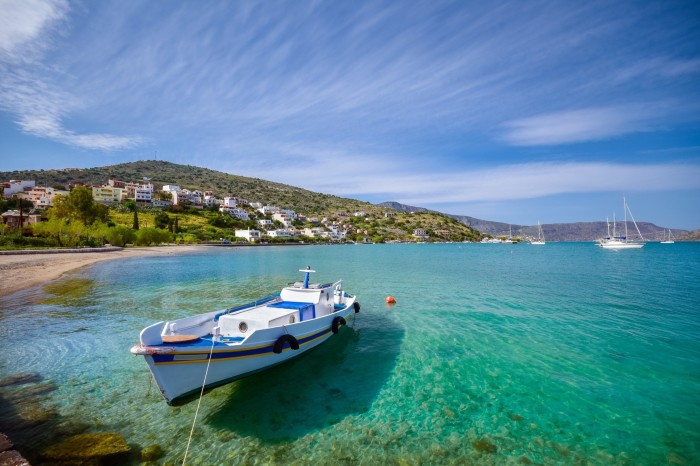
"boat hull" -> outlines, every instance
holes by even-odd
[[[141,350],[159,388],[168,403],[175,404],[204,389],[213,388],[245,377],[290,360],[321,344],[333,335],[333,320],[338,316],[346,318],[354,311],[353,300],[343,309],[328,315],[312,320],[257,332],[256,338],[249,343],[231,345],[217,341],[212,345],[211,340],[202,339],[195,343],[151,348],[153,354],[148,354],[150,348],[146,347]],[[278,339],[285,334],[295,336],[300,348],[294,351],[287,343],[279,354],[274,352],[274,346]]]
[[[599,247],[606,249],[638,249],[643,247],[645,243],[599,243]]]

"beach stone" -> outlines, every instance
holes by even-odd
[[[62,461],[91,461],[104,459],[108,459],[112,460],[129,454],[131,450],[126,441],[122,436],[116,433],[97,433],[95,434],[82,434],[74,436],[63,442],[54,446],[45,449],[41,454],[44,459],[57,462]]]
[[[9,450],[7,451],[0,452],[0,466],[31,466],[29,462],[18,452],[14,450]]]
[[[485,439],[480,439],[472,442],[472,447],[479,452],[492,454],[497,452],[497,446]]]
[[[164,455],[164,451],[159,444],[154,444],[144,448],[141,452],[141,459],[144,461],[151,461],[156,460],[160,458]]]
[[[10,440],[5,434],[1,433],[0,434],[0,452],[2,452],[10,449],[14,446]]]

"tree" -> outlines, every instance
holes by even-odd
[[[170,218],[165,212],[161,212],[154,218],[156,228],[165,229],[167,229],[170,223]]]
[[[108,219],[108,211],[107,207],[94,201],[91,188],[83,186],[75,187],[67,196],[58,195],[54,198],[54,207],[50,209],[50,216],[54,216],[59,218],[74,219],[80,220],[85,225],[90,225],[97,220],[106,222]]]
[[[132,229],[135,230],[139,230],[139,225],[138,214],[137,210],[135,210],[133,211],[134,215],[133,220],[133,225]]]
[[[108,229],[106,237],[107,241],[111,244],[115,246],[124,247],[129,243],[134,242],[136,236],[134,230],[124,226],[116,226]]]
[[[86,236],[87,230],[85,226],[81,221],[76,219],[72,220],[58,217],[52,217],[46,222],[40,222],[32,225],[33,233],[39,236],[48,237],[55,239],[59,246],[66,246],[70,247],[79,245],[81,237]]]

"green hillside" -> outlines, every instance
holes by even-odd
[[[403,213],[361,201],[313,192],[296,187],[255,178],[242,177],[200,167],[176,164],[164,161],[139,161],[101,167],[79,169],[36,170],[0,172],[0,181],[14,179],[35,180],[40,186],[66,186],[77,181],[86,185],[101,185],[114,178],[129,182],[143,181],[145,177],[159,189],[165,184],[177,185],[191,190],[212,191],[219,198],[234,195],[248,200],[295,211],[308,217],[325,217],[350,227],[354,230],[350,237],[353,241],[361,237],[374,241],[412,240],[413,229],[424,228],[434,241],[478,241],[483,237],[481,233],[445,215],[435,212]],[[230,236],[217,229],[204,236],[197,234],[200,240]],[[186,212],[178,212],[182,226],[192,223]],[[193,212],[192,215],[210,217],[220,214],[213,212]],[[366,212],[364,217],[354,217],[354,212]],[[116,220],[117,215],[115,211],[112,216]]]

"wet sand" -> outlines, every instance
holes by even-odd
[[[172,254],[179,254],[200,251],[207,246],[165,246],[161,247],[128,248],[114,251],[96,252],[83,252],[20,254],[0,255],[0,296],[5,296],[20,290],[29,288],[57,278],[69,271],[101,261],[140,256],[152,256]]]

